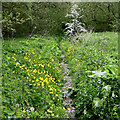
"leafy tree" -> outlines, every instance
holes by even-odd
[[[104,31],[108,30],[106,31],[116,30],[117,23],[118,19],[118,3],[114,2],[110,3],[112,2],[104,2],[106,3],[100,2],[87,2],[85,3],[78,3],[78,6],[83,9],[82,15],[83,14],[84,16],[82,18],[82,23],[83,21],[86,25],[88,29],[94,29],[94,31]]]
[[[36,32],[39,34],[59,34],[63,32],[62,26],[63,27],[66,20],[66,18],[64,17],[67,12],[67,11],[69,7],[69,3],[52,3],[46,2],[44,3],[33,3],[32,6],[32,13],[34,22],[34,26],[36,26],[37,27]]]
[[[68,22],[68,24],[70,19],[67,16],[66,18],[64,17],[71,9],[71,7],[72,3],[67,3],[44,2],[46,3],[41,2],[37,3],[38,2],[32,3],[34,2],[25,3],[27,2],[22,3],[18,2],[14,3],[10,2],[6,3],[3,2],[2,7],[2,16],[3,36],[9,36],[7,35],[13,36],[18,34],[19,35],[23,34],[25,35],[30,34],[33,30],[33,29],[35,25],[37,29],[34,32],[34,33],[39,34],[55,34],[60,35],[58,34],[64,33],[65,25],[66,22]],[[79,21],[81,21],[81,23],[85,23],[87,30],[94,29],[94,31],[105,31],[117,30],[118,22],[118,3],[94,3],[96,2],[90,3],[89,2],[83,3],[85,2],[81,3],[81,2],[76,4],[79,6],[77,7],[84,10],[78,14],[83,17],[76,19]],[[69,22],[71,23],[73,22],[71,21]]]
[[[10,35],[14,36],[15,32],[20,30],[19,29],[21,26],[18,25],[23,25],[23,23],[25,23],[29,21],[31,21],[31,15],[29,7],[30,3],[20,3],[16,2],[18,3],[3,3],[2,6],[3,10],[2,11],[2,16],[3,32],[3,36]],[[25,31],[24,30],[23,28],[21,32]]]

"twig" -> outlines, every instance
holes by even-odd
[[[36,26],[35,26],[32,31],[28,39],[29,39],[33,36],[32,35],[36,28]]]

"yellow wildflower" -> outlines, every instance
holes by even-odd
[[[38,80],[37,78],[36,82],[40,81]]]
[[[7,58],[10,59],[10,57]]]
[[[24,113],[27,111],[23,110]]]
[[[31,53],[36,54],[34,52]]]
[[[36,69],[32,72],[36,73],[38,71]]]
[[[40,76],[39,79],[43,80],[42,76],[41,78]]]
[[[70,110],[69,106],[67,109],[68,110]]]
[[[24,58],[24,59],[28,59],[26,55]]]
[[[39,66],[44,67],[44,66],[45,65],[39,64]]]
[[[16,65],[20,65],[19,61],[18,63],[17,61]]]
[[[42,86],[44,86],[44,83],[42,81]]]
[[[54,116],[54,114],[52,114],[50,115]]]
[[[51,91],[52,91],[52,88],[48,89]]]
[[[117,94],[116,97],[118,97]]]
[[[52,111],[48,109],[47,112],[52,113]]]
[[[40,86],[40,83],[37,83],[38,86]]]
[[[28,74],[27,72],[28,76],[30,76],[29,72]]]

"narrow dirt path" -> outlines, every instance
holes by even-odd
[[[68,88],[72,88],[72,83],[73,85],[71,77],[67,75],[69,75],[69,69],[67,68],[67,64],[63,63],[65,62],[63,60],[61,63],[64,67],[64,78],[65,82],[63,83],[65,83],[63,87],[62,88],[64,94],[64,98],[63,103],[66,107],[67,114],[67,118],[70,118],[68,117],[73,118],[74,118],[74,116],[75,108],[71,106],[72,99],[69,97],[72,93],[72,90],[69,94],[68,92]],[[62,54],[61,56],[64,58],[65,56]],[[67,109],[68,108],[70,109]]]

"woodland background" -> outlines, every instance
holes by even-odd
[[[37,3],[32,2],[34,3],[3,3],[2,6],[2,16],[3,32],[3,36],[25,36],[30,34],[36,25],[36,28],[34,32],[34,33],[44,35],[52,34],[57,35],[63,35],[64,33],[65,23],[69,22],[69,18],[66,18],[65,15],[69,12],[72,5],[72,3],[56,3],[52,2],[40,3],[35,2]],[[90,31],[91,29],[95,32],[113,31],[117,31],[118,19],[118,3],[109,3],[111,2],[105,3],[94,3],[96,2],[90,3],[92,2],[84,3],[79,2],[81,3],[77,3],[81,10],[80,12],[79,10],[79,14],[84,16],[79,20],[84,23],[85,23],[85,28]]]

